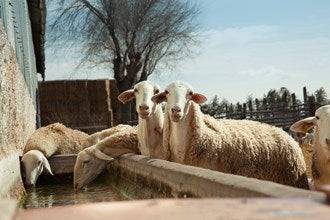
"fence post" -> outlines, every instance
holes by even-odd
[[[252,100],[249,100],[248,103],[248,108],[251,113],[253,110],[253,105]]]
[[[309,116],[313,116],[315,115],[316,107],[315,97],[314,96],[310,96],[308,101],[309,109]]]
[[[296,101],[296,97],[295,93],[292,93],[291,95],[292,101],[292,103],[294,106],[298,103]]]
[[[307,94],[307,88],[305,87],[303,87],[303,95],[304,103],[307,103],[308,100],[306,99],[308,99]]]
[[[242,117],[242,119],[245,119],[247,115],[246,108],[247,110],[247,106],[246,103],[243,103]]]

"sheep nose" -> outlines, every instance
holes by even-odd
[[[326,143],[329,147],[330,145],[330,139],[326,138]]]
[[[181,112],[181,108],[177,106],[176,106],[171,109],[172,113],[180,113]]]
[[[141,111],[145,111],[149,110],[149,106],[145,105],[140,105],[139,108]]]
[[[80,184],[76,183],[75,182],[74,187],[75,192],[78,192],[79,190],[79,185]]]

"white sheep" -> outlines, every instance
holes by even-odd
[[[312,174],[313,182],[315,189],[319,190],[322,185],[330,184],[330,105],[326,105],[317,109],[314,117],[310,117],[299,121],[293,124],[290,128],[290,130],[297,133],[301,133],[305,134],[309,131],[314,128],[313,150],[312,165]]]
[[[79,190],[88,184],[96,178],[105,168],[107,163],[115,158],[127,153],[132,153],[139,154],[138,144],[137,131],[135,127],[130,126],[120,132],[115,133],[92,146],[85,149],[78,154],[74,168],[74,186],[75,190]]]
[[[306,167],[300,147],[290,136],[281,129],[265,124],[259,122],[244,120],[217,120],[201,112],[199,104],[206,102],[206,97],[198,93],[193,92],[192,87],[185,83],[179,82],[174,82],[168,86],[165,91],[154,96],[153,100],[158,103],[163,101],[167,101],[164,123],[163,134],[163,147],[167,154],[169,160],[183,164],[196,166],[233,174],[261,179],[302,188],[308,188],[308,182],[306,172]]]
[[[118,98],[123,104],[127,103],[135,98],[136,100],[136,110],[139,116],[138,121],[137,131],[139,143],[139,148],[142,155],[149,156],[155,158],[164,159],[164,152],[161,152],[162,148],[162,139],[164,115],[161,105],[153,102],[152,98],[154,95],[159,93],[159,86],[154,84],[149,81],[143,81],[136,84],[133,89],[128,90],[120,94]]]
[[[96,144],[102,140],[116,133],[121,132],[127,129],[129,129],[133,126],[123,124],[119,124],[119,125],[94,133],[90,135],[89,136],[87,140],[88,140],[89,146],[95,145]]]
[[[136,97],[136,110],[139,116],[137,127],[126,126],[119,129],[120,131],[107,137],[91,147],[79,153],[76,162],[74,172],[74,185],[77,191],[97,177],[100,172],[104,169],[106,162],[125,153],[140,153],[146,156],[158,158],[165,158],[166,152],[162,152],[162,133],[164,116],[161,106],[152,102],[152,97],[159,92],[159,87],[148,81],[144,81],[135,85],[133,89],[128,90],[120,94],[118,98],[121,102],[126,103]],[[94,153],[103,154],[104,161]]]
[[[312,145],[314,140],[314,132],[310,133],[308,133],[303,137],[302,138],[302,144]]]
[[[26,144],[23,152],[22,163],[25,173],[25,181],[27,185],[35,185],[37,180],[39,176],[43,171],[47,171],[48,173],[52,174],[51,168],[47,159],[53,155],[58,154],[66,154],[77,153],[89,145],[88,140],[88,135],[80,131],[71,129],[59,123],[55,123],[38,129],[34,132],[28,140]]]

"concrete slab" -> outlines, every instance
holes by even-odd
[[[21,210],[17,213],[15,220],[57,220],[61,219],[70,220],[110,220],[130,220],[135,219],[144,220],[182,220],[187,219],[191,220],[204,219],[210,220],[229,219],[250,219],[285,220],[289,219],[292,220],[309,219],[318,220],[330,218],[330,207],[324,204],[319,203],[306,199],[221,199],[213,200],[209,199],[197,200],[150,200],[127,202],[120,202],[92,204],[41,209]]]
[[[219,172],[201,168],[184,165],[157,159],[152,159],[141,155],[127,154],[121,157],[109,165],[107,177],[110,179],[115,176],[113,181],[116,187],[125,191],[129,187],[130,181],[132,186],[133,192],[136,188],[141,189],[146,186],[157,189],[156,194],[164,191],[167,195],[163,197],[184,197],[185,194],[189,197],[199,197],[203,198],[218,197],[229,197],[233,198],[242,197],[254,197],[305,198],[313,198],[319,200],[325,200],[325,195],[318,192],[300,189],[271,182],[229,174]],[[141,197],[146,199],[149,197]]]
[[[14,200],[0,200],[0,220],[12,220],[15,214],[17,206],[17,202]]]
[[[234,198],[241,197],[271,197],[312,198],[322,200],[326,199],[323,193],[304,190],[267,181],[229,174],[219,172],[206,169],[179,164],[162,160],[149,158],[145,156],[132,154],[127,154],[122,156],[117,160],[110,164],[106,173],[105,179],[111,184],[134,199],[140,199],[182,197],[199,197],[203,198],[218,197],[230,197]],[[72,173],[77,155],[57,155],[50,158],[49,161],[54,174],[65,174]]]
[[[19,155],[18,153],[14,153],[4,158],[0,159],[0,198],[19,198],[19,197],[24,190],[20,170]]]

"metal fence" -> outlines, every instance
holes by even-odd
[[[35,103],[36,101],[37,77],[36,68],[35,57],[32,38],[31,25],[29,14],[28,6],[26,0],[0,0],[0,20],[2,21],[3,25],[8,37],[8,39],[12,46],[15,52],[18,64],[23,75],[30,94]]]
[[[272,106],[266,109],[261,108],[249,111],[244,103],[241,111],[232,112],[226,111],[213,116],[219,119],[223,118],[230,119],[246,119],[251,120],[258,121],[269,124],[279,127],[283,128],[285,130],[289,130],[289,127],[295,122],[304,118],[314,115],[316,109],[321,106],[314,102],[309,103],[297,104],[291,106],[287,106],[279,105]]]

